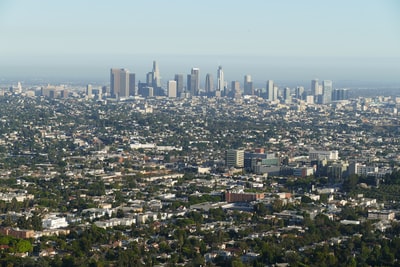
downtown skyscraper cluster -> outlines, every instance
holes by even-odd
[[[153,61],[152,71],[146,73],[146,80],[136,82],[136,77],[134,73],[130,73],[127,69],[112,68],[110,72],[110,86],[109,91],[105,92],[107,97],[119,99],[139,95],[143,97],[166,96],[172,98],[181,97],[186,98],[194,96],[217,97],[229,97],[239,99],[244,95],[261,97],[271,102],[280,102],[291,104],[293,99],[303,100],[309,103],[324,104],[328,104],[334,101],[339,101],[348,99],[348,89],[333,89],[333,84],[331,80],[324,80],[321,84],[318,79],[311,80],[311,87],[307,91],[302,85],[292,89],[288,87],[283,88],[279,88],[273,80],[267,80],[265,88],[256,88],[253,83],[252,77],[248,74],[244,76],[243,87],[239,81],[235,80],[228,84],[226,80],[222,66],[218,66],[216,73],[216,80],[214,85],[214,76],[210,73],[206,73],[205,78],[204,87],[201,87],[200,68],[196,67],[192,67],[189,74],[175,74],[173,79],[167,81],[162,85],[159,67],[156,61]],[[184,79],[186,75],[186,84]]]

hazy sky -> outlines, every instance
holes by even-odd
[[[243,74],[251,74],[256,81],[273,80],[309,80],[313,78],[340,80],[387,80],[396,82],[400,80],[400,0],[338,0],[332,1],[310,0],[281,0],[277,1],[261,0],[168,0],[136,1],[128,0],[0,0],[0,78],[17,77],[39,77],[84,78],[105,81],[109,78],[109,67],[125,67],[136,73],[140,80],[151,68],[153,59],[158,61],[164,82],[172,78],[174,73],[189,73],[191,67],[200,67],[202,77],[209,71],[215,76],[218,64],[223,65],[227,80],[243,80]]]

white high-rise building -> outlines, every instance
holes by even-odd
[[[222,68],[222,66],[219,66],[217,72],[217,90],[219,91],[223,91],[225,86],[224,75]]]
[[[328,104],[332,102],[332,92],[333,90],[332,85],[332,81],[330,80],[324,80],[323,83],[322,101],[322,104]]]
[[[277,100],[278,96],[278,89],[274,84],[273,80],[268,80],[266,86],[266,99],[270,101],[274,101]]]
[[[313,96],[316,96],[320,94],[319,89],[319,83],[318,79],[313,79],[311,82],[311,92]]]
[[[226,151],[226,163],[227,167],[232,167],[243,168],[244,166],[244,150],[234,149],[230,149]]]
[[[153,81],[152,86],[155,87],[161,87],[161,81],[158,65],[156,61],[153,61],[153,71],[152,69],[153,77]]]
[[[168,92],[168,97],[171,98],[176,98],[177,96],[177,82],[174,80],[170,80],[169,79],[167,88]]]

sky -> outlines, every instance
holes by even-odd
[[[400,83],[400,0],[338,0],[332,1],[310,0],[246,0],[203,0],[199,1],[185,0],[106,0],[0,0],[0,79],[49,78],[108,82],[110,67],[125,68],[136,73],[139,80],[144,78],[146,73],[151,70],[153,59],[158,61],[163,82],[173,78],[174,73],[190,73],[191,67],[199,67],[202,77],[211,72],[215,77],[218,64],[223,66],[226,79],[242,81],[245,74],[251,74],[254,81],[264,82],[269,79],[284,81],[308,81],[314,78],[348,81]]]

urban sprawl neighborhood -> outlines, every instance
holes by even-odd
[[[244,77],[244,82],[234,81],[227,86],[221,65],[217,70],[216,87],[211,74],[206,74],[204,86],[200,82],[200,70],[194,67],[188,75],[179,74],[162,85],[157,62],[153,62],[153,70],[146,75],[146,81],[136,81],[134,74],[125,69],[110,69],[110,85],[44,85],[17,83],[0,86],[0,266],[398,266],[400,257],[400,167],[400,96],[384,94],[378,89],[373,96],[363,96],[361,89],[335,88],[333,81],[313,79],[308,87],[282,88],[269,79],[263,88],[256,88],[249,74]]]

